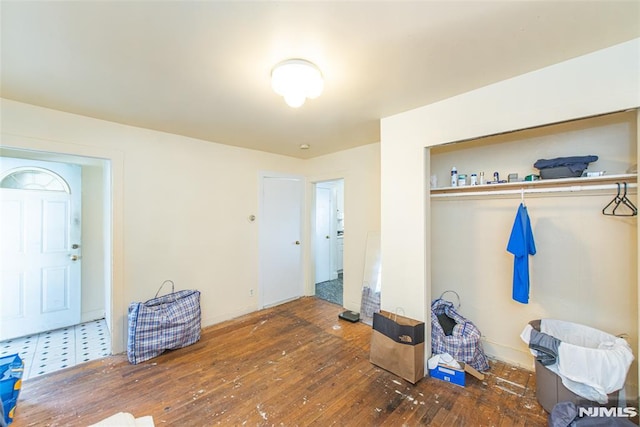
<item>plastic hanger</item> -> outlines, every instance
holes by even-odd
[[[631,214],[629,215],[624,215],[627,216],[633,216],[637,215],[638,211],[636,206],[632,203],[630,199],[627,198],[627,184],[625,181],[624,186],[624,192],[621,201],[622,205],[623,204],[631,210]],[[614,212],[615,214],[615,210],[614,208]]]
[[[627,182],[623,183],[624,187],[624,191],[621,196],[621,187],[620,183],[616,183],[617,187],[617,193],[615,197],[603,208],[602,213],[609,216],[636,216],[638,212],[636,207],[627,197]],[[616,213],[617,209],[622,205],[628,209],[623,210],[629,213]],[[609,212],[606,210],[613,205],[614,205],[612,210]]]
[[[615,203],[614,209],[620,202],[620,183],[616,183],[618,189],[617,192],[616,196],[603,208],[602,213],[605,215],[614,215],[613,211],[609,213],[607,210],[611,205]]]

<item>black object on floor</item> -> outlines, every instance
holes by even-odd
[[[340,319],[346,320],[354,323],[359,321],[359,313],[351,311],[345,311],[339,314]]]

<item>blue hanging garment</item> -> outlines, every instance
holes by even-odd
[[[529,255],[535,255],[536,249],[530,222],[526,206],[521,202],[512,229],[509,241],[506,250],[514,255],[513,284],[513,291],[512,296],[514,300],[522,303],[527,304],[529,300],[529,290],[530,286],[529,279]]]

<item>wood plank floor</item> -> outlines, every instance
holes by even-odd
[[[353,324],[337,319],[341,307],[313,297],[308,297],[254,313],[204,329],[201,341],[189,347],[170,352],[138,365],[129,365],[125,355],[116,355],[23,382],[13,427],[36,426],[86,426],[121,411],[131,413],[136,417],[152,415],[156,426],[275,425],[411,426],[416,425],[452,426],[547,426],[547,415],[535,399],[535,376],[529,372],[495,361],[484,382],[468,376],[465,388],[426,377],[414,386],[368,362],[371,327],[361,323]]]

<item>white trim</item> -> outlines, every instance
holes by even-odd
[[[124,300],[124,240],[123,236],[124,200],[124,152],[112,149],[104,149],[86,145],[74,144],[14,134],[2,133],[0,136],[3,149],[27,150],[33,152],[33,159],[41,158],[42,154],[51,154],[57,161],[59,156],[74,156],[75,160],[66,159],[70,163],[97,165],[103,165],[103,177],[105,184],[105,208],[111,215],[105,215],[105,235],[111,237],[105,241],[105,287],[109,298],[105,303],[105,311],[107,324],[111,335],[111,350],[114,355],[126,351],[127,337],[127,317],[128,307]]]

